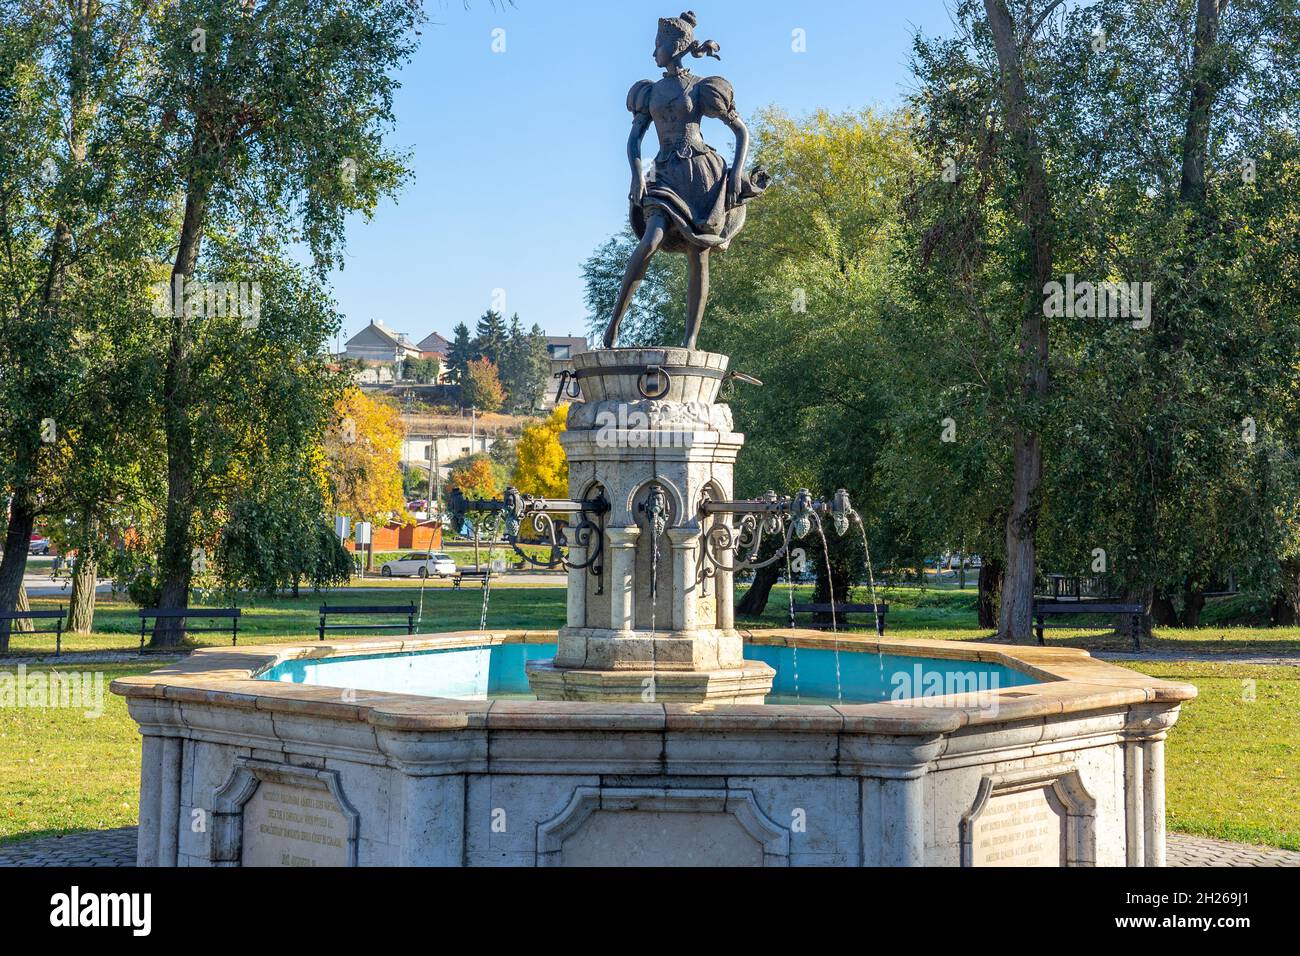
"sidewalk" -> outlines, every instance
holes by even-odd
[[[59,867],[63,866],[134,867],[136,850],[136,827],[127,827],[112,830],[83,832],[60,837],[43,837],[0,847],[0,867],[27,866]],[[1289,851],[1172,833],[1168,835],[1167,860],[1169,867],[1300,867],[1300,852]]]

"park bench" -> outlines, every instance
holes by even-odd
[[[484,569],[480,570],[460,570],[453,578],[453,589],[460,589],[464,580],[479,581],[481,588],[486,588],[489,583],[491,575],[490,569]]]
[[[57,610],[44,610],[10,611],[0,612],[0,628],[6,638],[12,637],[13,622],[17,620],[49,620],[54,621],[53,627],[35,628],[23,633],[54,633],[56,637],[56,647],[55,656],[59,656],[61,652],[61,636],[64,623],[64,610],[62,604]]]
[[[238,625],[241,612],[240,608],[167,608],[142,608],[137,612],[141,620],[140,631],[140,650],[144,651],[148,619],[214,619],[213,625],[205,628],[189,628],[182,622],[182,631],[187,634],[192,633],[212,633],[226,630],[226,625],[215,622],[222,620],[230,620],[229,628],[233,647],[237,644]]]
[[[1063,600],[1035,599],[1033,606],[1037,644],[1044,645],[1044,628],[1107,629],[1121,630],[1110,625],[1080,625],[1076,623],[1046,623],[1045,618],[1049,616],[1072,615],[1123,615],[1127,617],[1134,649],[1140,649],[1140,636],[1142,617],[1146,610],[1141,603],[1128,603],[1099,600]]]
[[[352,630],[405,629],[408,634],[414,634],[415,628],[416,605],[412,602],[404,605],[335,605],[321,604],[319,611],[319,639],[323,642],[326,630]],[[329,616],[350,616],[406,615],[406,622],[368,623],[353,623],[331,624],[327,623]]]
[[[877,636],[883,636],[885,632],[884,621],[889,606],[887,603],[873,604],[836,603],[833,607],[837,627],[849,627],[848,615],[869,613],[874,615]],[[810,614],[827,615],[831,613],[833,606],[829,603],[796,603],[793,607],[794,614]],[[830,627],[830,622],[812,625],[824,629]]]

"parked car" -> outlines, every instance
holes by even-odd
[[[389,561],[381,566],[381,575],[385,577],[400,576],[413,576],[426,577],[430,575],[441,577],[451,576],[457,573],[457,567],[453,559],[444,552],[410,552],[397,559]]]
[[[29,554],[38,555],[48,555],[50,551],[50,542],[48,538],[34,531],[30,536],[29,547]]]

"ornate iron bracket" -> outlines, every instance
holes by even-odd
[[[593,498],[583,500],[551,499],[524,494],[509,486],[500,499],[467,499],[457,490],[452,492],[451,509],[457,516],[471,510],[502,514],[504,537],[521,559],[533,566],[551,569],[586,570],[597,579],[597,594],[603,593],[603,532],[604,516],[610,509],[610,504],[603,492]],[[545,560],[531,556],[520,547],[519,533],[526,519],[550,547],[549,557]],[[567,529],[557,526],[553,518],[555,514],[577,516],[577,522],[571,525],[573,544],[588,550],[587,558],[580,562],[571,562],[561,550],[570,546]]]
[[[555,404],[559,404],[562,398],[578,399],[581,395],[581,390],[575,371],[570,369],[564,369],[551,376],[560,380],[555,397]]]
[[[730,572],[758,569],[772,564],[788,555],[793,540],[804,538],[824,516],[830,516],[835,533],[842,535],[848,530],[852,510],[846,490],[840,488],[829,501],[813,498],[809,489],[801,489],[793,496],[778,496],[773,490],[756,499],[717,501],[705,497],[700,504],[701,515],[706,518],[715,515],[741,515],[739,524],[733,526],[729,519],[706,529],[703,534],[702,551],[706,560],[701,563],[702,574],[712,576],[719,570]],[[781,541],[777,549],[768,559],[759,560],[765,536],[776,536]]]

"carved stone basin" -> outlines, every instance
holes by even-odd
[[[646,400],[686,403],[714,404],[728,368],[729,356],[703,351],[661,347],[657,348],[625,348],[596,350],[574,355],[573,361],[577,378],[588,403],[612,400],[631,402]]]
[[[516,686],[524,658],[551,652],[556,632],[484,632],[208,649],[153,673],[113,681],[143,733],[138,863],[159,866],[306,865],[918,865],[1159,866],[1164,864],[1164,740],[1192,686],[1150,678],[1068,648],[1011,647],[972,642],[879,639],[804,631],[770,631],[755,635],[749,651],[777,664],[799,651],[805,688],[816,652],[835,652],[846,686],[880,666],[887,684],[905,682],[917,667],[969,676],[1008,667],[1033,681],[977,691],[873,702],[741,706],[492,699],[490,684],[474,684],[465,662],[488,658],[512,643]],[[376,681],[401,682],[409,664],[433,654],[446,663],[445,688],[465,688],[476,700],[373,689]],[[339,686],[280,681],[307,668]]]

